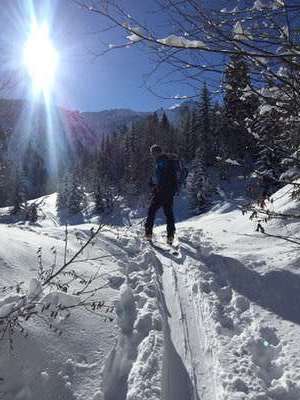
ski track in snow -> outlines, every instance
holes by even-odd
[[[142,336],[160,335],[159,349],[164,353],[162,358],[158,351],[153,354],[159,367],[155,381],[161,380],[161,393],[157,387],[153,392],[144,377],[140,379],[136,361],[143,352],[144,343],[139,340],[135,343],[136,353],[132,360],[127,384],[134,384],[126,389],[121,397],[108,396],[107,399],[213,400],[300,400],[300,380],[299,347],[294,349],[293,362],[288,365],[285,357],[290,341],[282,339],[289,330],[290,324],[299,324],[298,313],[296,308],[300,303],[300,287],[297,283],[293,285],[294,276],[288,271],[271,271],[265,275],[261,275],[245,266],[238,260],[217,254],[212,242],[206,238],[201,230],[190,232],[183,229],[178,232],[180,247],[179,255],[175,255],[156,246],[150,246],[137,240],[135,234],[126,242],[135,241],[133,246],[140,249],[136,258],[129,257],[130,261],[126,266],[127,282],[137,302],[136,317],[131,334],[134,336],[137,321],[144,312],[143,309],[150,297],[153,302],[153,293],[148,296],[154,282],[157,303],[160,313],[163,338],[150,322],[142,330]],[[142,382],[146,389],[142,390],[136,385]]]
[[[79,312],[67,322],[65,338],[56,338],[40,324],[31,325],[29,339],[17,338],[15,354],[1,350],[0,369],[0,399],[7,400],[300,400],[300,275],[293,270],[297,264],[293,245],[278,247],[268,237],[263,244],[260,236],[251,235],[252,246],[248,247],[248,230],[242,231],[242,222],[235,215],[225,212],[211,221],[209,215],[198,222],[195,218],[178,225],[179,254],[144,242],[140,231],[109,227],[96,238],[94,247],[85,255],[101,254],[108,256],[103,263],[111,289],[104,295],[110,298],[118,290],[119,298],[115,301],[118,329],[118,337],[115,329]],[[43,227],[24,225],[0,225],[1,244],[0,265],[5,275],[3,283],[20,280],[20,276],[31,277],[35,271],[35,252],[38,247],[49,248],[54,245],[61,256],[64,245],[64,228],[53,225],[54,214],[51,207],[44,212],[52,222]],[[91,224],[69,226],[70,251],[78,248],[78,240],[85,240],[89,235]],[[215,222],[222,236],[198,229]],[[87,271],[98,266],[97,261],[90,261],[81,267]],[[269,242],[278,253],[271,256],[266,249]],[[45,253],[45,263],[51,262],[51,253]],[[289,268],[279,268],[280,263],[285,261]],[[237,221],[241,225],[234,231]],[[233,237],[229,239],[227,228]],[[157,229],[161,234],[163,227]]]
[[[168,297],[171,308],[177,299],[180,319],[183,321],[181,330],[183,338],[178,347],[178,351],[186,362],[194,391],[189,398],[194,399],[253,399],[298,399],[300,395],[300,386],[294,383],[299,381],[299,364],[285,374],[283,362],[283,343],[278,336],[277,329],[262,318],[266,309],[283,318],[282,324],[287,326],[289,321],[299,324],[298,306],[300,302],[299,285],[293,283],[294,276],[288,271],[273,271],[263,277],[243,266],[239,261],[214,254],[213,248],[201,233],[194,232],[188,235],[180,233],[181,243],[181,260],[171,257],[169,264],[172,273],[164,275],[165,286],[172,289]],[[173,332],[178,331],[178,322],[172,320]],[[262,306],[262,309],[257,317],[257,306]],[[294,379],[290,379],[289,372],[293,372]],[[173,274],[174,285],[170,284]],[[168,265],[166,258],[163,264]],[[232,356],[233,362],[228,364]]]

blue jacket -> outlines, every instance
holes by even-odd
[[[172,159],[166,154],[162,154],[157,158],[156,163],[155,172],[157,185],[157,189],[162,192],[166,192],[170,194],[174,194],[177,190],[177,160]]]

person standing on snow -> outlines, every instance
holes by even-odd
[[[147,218],[145,225],[145,238],[150,241],[152,240],[153,227],[156,213],[162,206],[166,217],[167,227],[167,243],[172,245],[174,238],[175,230],[175,223],[173,210],[174,196],[178,189],[177,180],[177,160],[171,155],[164,153],[159,145],[151,145],[150,152],[156,162],[155,174],[156,176],[156,183],[151,179],[150,185],[152,186],[153,192]]]

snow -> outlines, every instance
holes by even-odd
[[[75,308],[67,319],[62,312],[55,323],[63,333],[60,337],[41,319],[31,319],[26,323],[27,337],[15,333],[12,350],[5,340],[0,341],[0,398],[4,400],[137,400],[141,399],[158,400],[298,400],[300,396],[300,319],[299,314],[300,294],[299,245],[287,239],[298,239],[300,232],[299,224],[294,218],[287,221],[273,220],[264,225],[266,235],[255,231],[256,224],[240,212],[241,197],[230,196],[224,192],[223,200],[206,213],[190,218],[186,216],[184,198],[176,199],[176,213],[182,221],[177,224],[177,237],[178,253],[173,253],[165,244],[165,225],[155,227],[154,247],[144,241],[138,219],[132,228],[111,225],[95,239],[95,243],[83,257],[90,258],[104,254],[110,256],[101,260],[104,281],[108,285],[101,293],[101,299],[114,303],[116,322],[110,323],[84,310]],[[21,289],[0,293],[0,319],[34,297],[54,310],[59,305],[69,307],[76,306],[80,300],[79,296],[61,292],[55,287],[50,290],[42,287],[37,277],[37,249],[42,248],[43,265],[52,265],[54,247],[60,260],[63,256],[64,242],[64,227],[59,225],[55,210],[55,194],[44,198],[39,224],[1,223],[0,228],[0,268],[2,272],[2,286],[15,286],[17,282],[24,281]],[[270,210],[285,213],[300,213],[300,204],[290,198],[292,186],[287,185],[272,196],[272,201],[265,203]],[[69,226],[70,253],[74,253],[80,244],[76,238],[87,238],[93,223],[87,221]],[[99,269],[99,262],[92,260],[80,264],[81,272],[87,274]],[[7,212],[3,208],[1,217]]]
[[[234,26],[233,29],[233,38],[236,40],[247,40],[251,39],[251,36],[246,30],[243,26],[241,22],[242,21],[237,21]]]
[[[158,39],[157,42],[162,44],[165,45],[177,47],[187,48],[191,48],[202,49],[207,47],[204,42],[203,42],[199,40],[190,40],[183,36],[170,35],[169,37]]]
[[[270,112],[274,109],[275,109],[277,108],[273,106],[268,104],[264,104],[266,105],[262,105],[259,109],[260,116],[261,115],[263,115]]]
[[[180,103],[176,103],[168,108],[170,109],[168,110],[174,110],[180,107],[182,105]]]
[[[13,400],[17,399],[42,400],[65,399],[63,400],[92,399],[98,391],[98,400],[101,387],[101,375],[105,360],[117,337],[117,329],[114,323],[107,322],[103,319],[81,309],[73,310],[70,317],[66,319],[64,314],[56,322],[62,331],[61,337],[41,319],[30,319],[26,324],[27,338],[17,333],[13,336],[13,350],[10,350],[7,340],[0,341],[0,375],[1,379],[0,390],[0,400]],[[58,260],[63,259],[64,239],[64,227],[59,226],[55,210],[55,195],[44,197],[44,203],[38,224],[0,224],[0,267],[1,271],[0,306],[0,318],[15,309],[29,298],[40,298],[41,303],[50,304],[54,307],[58,304],[73,305],[78,299],[74,296],[54,290],[50,293],[42,293],[40,283],[36,278],[38,267],[37,251],[41,247],[44,266],[52,265],[53,259],[52,247],[56,247]],[[79,243],[75,236],[78,231],[84,238],[88,234],[91,224],[69,226],[70,233],[69,237],[70,253],[78,249]],[[106,244],[110,249],[110,254],[116,253],[118,247],[103,237],[98,239],[101,244],[88,250],[85,256],[106,253]],[[25,282],[20,293],[13,291],[4,296],[1,292],[3,286],[14,285],[20,281]],[[95,268],[99,268],[95,261],[79,264],[83,274],[95,273]],[[101,298],[109,302],[117,298],[117,291],[108,288],[101,291]],[[117,261],[112,257],[104,260],[103,273],[113,271]],[[1,218],[6,219],[6,209],[1,209]],[[67,362],[70,358],[74,363]],[[83,365],[90,366],[83,369]]]
[[[298,167],[296,166],[294,166],[288,169],[288,170],[281,174],[280,179],[280,180],[284,181],[289,180],[287,181],[292,181],[299,178],[300,176],[300,171]]]
[[[234,34],[234,38],[237,39],[241,39],[239,38],[244,37],[244,30],[240,21],[237,21],[235,25],[234,26],[233,32]]]
[[[143,35],[143,31],[142,28],[137,26],[138,27],[133,27],[128,29],[132,32],[131,34],[127,36],[127,38],[129,41],[134,43],[143,40],[143,37],[140,36]]]
[[[262,1],[261,0],[257,0],[254,2],[253,9],[254,10],[261,11],[267,7],[262,3]]]
[[[224,162],[231,165],[236,166],[240,166],[240,163],[238,161],[230,159],[231,158],[229,158],[224,161]]]
[[[285,5],[284,0],[274,0],[272,3],[272,8],[276,10],[277,9],[283,8]]]
[[[35,278],[31,279],[30,281],[28,293],[28,297],[33,299],[38,298],[41,294],[43,290],[42,287],[41,282],[39,281]]]

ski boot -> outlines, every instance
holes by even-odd
[[[152,234],[148,234],[150,233],[146,234],[145,233],[145,237],[144,235],[146,241],[151,242],[152,242]]]
[[[174,240],[174,236],[168,236],[167,239],[167,244],[171,246],[172,246]]]

